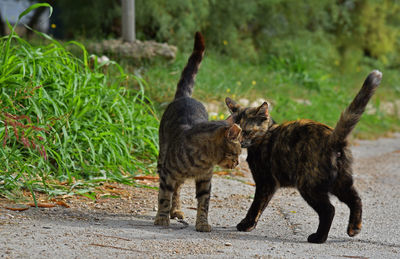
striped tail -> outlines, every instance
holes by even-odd
[[[330,137],[330,143],[335,144],[344,141],[354,128],[359,121],[364,111],[366,106],[370,99],[373,95],[376,89],[379,85],[381,81],[382,77],[382,73],[377,70],[373,70],[368,76],[365,80],[362,87],[352,102],[341,115],[341,116],[334,129]]]
[[[181,77],[179,81],[177,86],[177,90],[175,95],[175,99],[182,97],[190,97],[192,94],[194,86],[194,82],[196,75],[204,54],[205,46],[203,37],[200,32],[196,32],[195,37],[194,47],[191,55],[188,60],[188,62],[186,66],[182,72]]]

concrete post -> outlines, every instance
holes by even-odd
[[[123,41],[129,42],[133,42],[136,39],[135,34],[135,0],[122,0],[122,35]]]

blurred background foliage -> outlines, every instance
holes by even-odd
[[[191,41],[193,33],[198,30],[202,31],[207,40],[208,47],[233,57],[261,61],[271,55],[285,55],[302,52],[311,57],[317,57],[329,62],[358,63],[365,57],[377,60],[384,65],[399,66],[399,45],[400,18],[397,14],[400,10],[400,2],[389,0],[299,0],[254,0],[250,1],[232,0],[219,1],[215,0],[136,0],[136,30],[138,40],[153,40],[170,43],[186,50],[191,47],[186,43]],[[81,37],[98,39],[102,38],[119,37],[121,32],[120,1],[96,0],[81,1],[77,0],[57,0],[52,3],[61,10],[59,15],[63,24],[64,37],[69,38]]]

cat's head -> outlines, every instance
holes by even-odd
[[[221,137],[223,138],[222,145],[220,146],[222,154],[222,160],[217,164],[221,167],[227,169],[232,169],[236,167],[239,163],[239,157],[241,153],[241,145],[240,143],[242,130],[238,124],[231,124],[231,125],[224,127],[222,131]]]
[[[235,123],[239,124],[242,130],[242,134],[241,145],[244,148],[251,146],[256,140],[263,137],[267,131],[270,125],[271,119],[269,115],[269,104],[266,102],[257,107],[242,107],[234,101],[228,97],[225,100],[226,104],[229,109],[231,113],[230,120]]]

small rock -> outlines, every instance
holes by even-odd
[[[245,98],[242,98],[238,100],[238,103],[243,106],[248,106],[250,102],[249,100]]]
[[[304,104],[302,105],[308,106],[312,105],[311,101],[306,99],[294,99],[295,102],[299,104]]]
[[[268,109],[271,110],[272,110],[272,106],[271,103],[266,100],[262,98],[259,98],[257,99],[250,104],[251,107],[257,107],[261,105],[265,102],[267,102],[269,106]]]
[[[203,104],[206,108],[206,109],[211,117],[213,115],[217,116],[219,112],[219,108],[220,104],[218,103],[203,103]]]
[[[223,245],[228,246],[232,246],[232,244],[228,242],[227,242]]]

